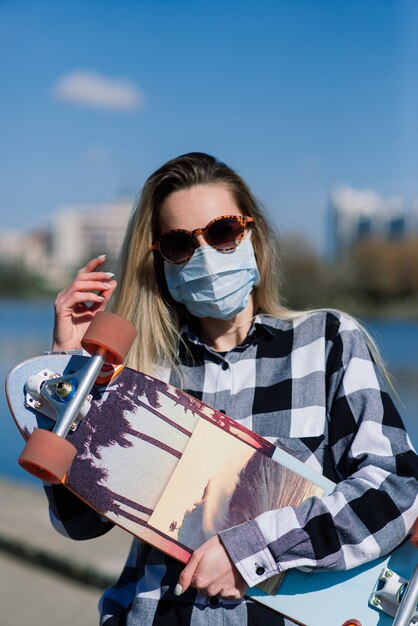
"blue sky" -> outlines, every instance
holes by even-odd
[[[1,228],[40,228],[62,204],[111,202],[126,193],[135,194],[150,173],[169,158],[195,149],[215,154],[242,174],[284,234],[297,231],[307,236],[320,251],[325,245],[327,195],[335,185],[346,184],[361,189],[373,189],[383,196],[401,196],[407,200],[418,197],[418,3],[414,0],[162,0],[40,1],[0,0],[0,194]]]

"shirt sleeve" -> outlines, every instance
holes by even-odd
[[[90,539],[101,536],[113,528],[113,523],[104,518],[78,498],[62,485],[56,485],[44,484],[44,488],[49,504],[49,513],[51,522],[54,528],[62,535],[75,540],[83,540]]]
[[[312,497],[297,507],[286,507],[264,513],[255,519],[221,532],[220,537],[228,553],[249,586],[253,586],[278,572],[297,567],[337,570],[349,569],[390,552],[406,537],[418,515],[418,459],[396,408],[386,390],[385,381],[371,354],[363,332],[350,317],[343,315],[327,314],[325,383],[327,388],[327,414],[330,451],[339,481],[332,494],[322,498]]]

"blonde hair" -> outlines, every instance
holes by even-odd
[[[228,188],[241,212],[254,218],[251,239],[260,275],[260,285],[254,289],[254,311],[282,319],[292,320],[313,311],[294,311],[285,307],[280,298],[280,245],[278,236],[264,215],[259,204],[242,178],[233,170],[212,156],[196,152],[180,156],[166,163],[148,178],[137,201],[127,229],[121,252],[117,271],[118,283],[113,299],[113,310],[127,319],[137,327],[138,334],[127,361],[128,366],[147,373],[153,373],[156,366],[176,367],[181,325],[189,317],[185,307],[172,299],[166,285],[162,259],[158,253],[150,251],[150,247],[159,235],[159,209],[166,198],[173,192],[199,185],[222,185]],[[387,372],[374,341],[363,328],[370,349],[377,363],[387,376]]]

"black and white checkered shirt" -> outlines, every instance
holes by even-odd
[[[229,554],[250,587],[280,571],[295,567],[347,569],[389,552],[403,540],[418,515],[418,461],[397,411],[385,388],[384,380],[374,363],[362,332],[350,317],[336,312],[314,312],[290,321],[279,320],[265,315],[257,316],[245,342],[225,354],[217,353],[201,343],[189,329],[183,332],[189,350],[181,349],[180,370],[184,389],[278,445],[339,484],[332,494],[321,499],[311,498],[296,508],[288,507],[267,512],[253,520],[222,532],[220,536]],[[102,624],[109,626],[218,625],[242,626],[260,624],[291,624],[252,602],[207,598],[191,589],[178,599],[173,593],[182,565],[135,539],[125,568],[117,585],[105,592],[100,604]],[[61,487],[47,487],[54,525],[58,530],[76,539],[88,538],[102,533],[112,527]],[[172,373],[170,382],[179,387],[179,377]]]

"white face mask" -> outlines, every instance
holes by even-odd
[[[185,305],[189,312],[196,317],[210,317],[220,319],[231,319],[238,313],[245,309],[254,286],[259,284],[260,279],[253,248],[248,234],[232,253],[222,253],[210,246],[201,246],[196,249],[191,259],[184,264],[178,265],[164,262],[164,268],[168,289],[174,300]]]

